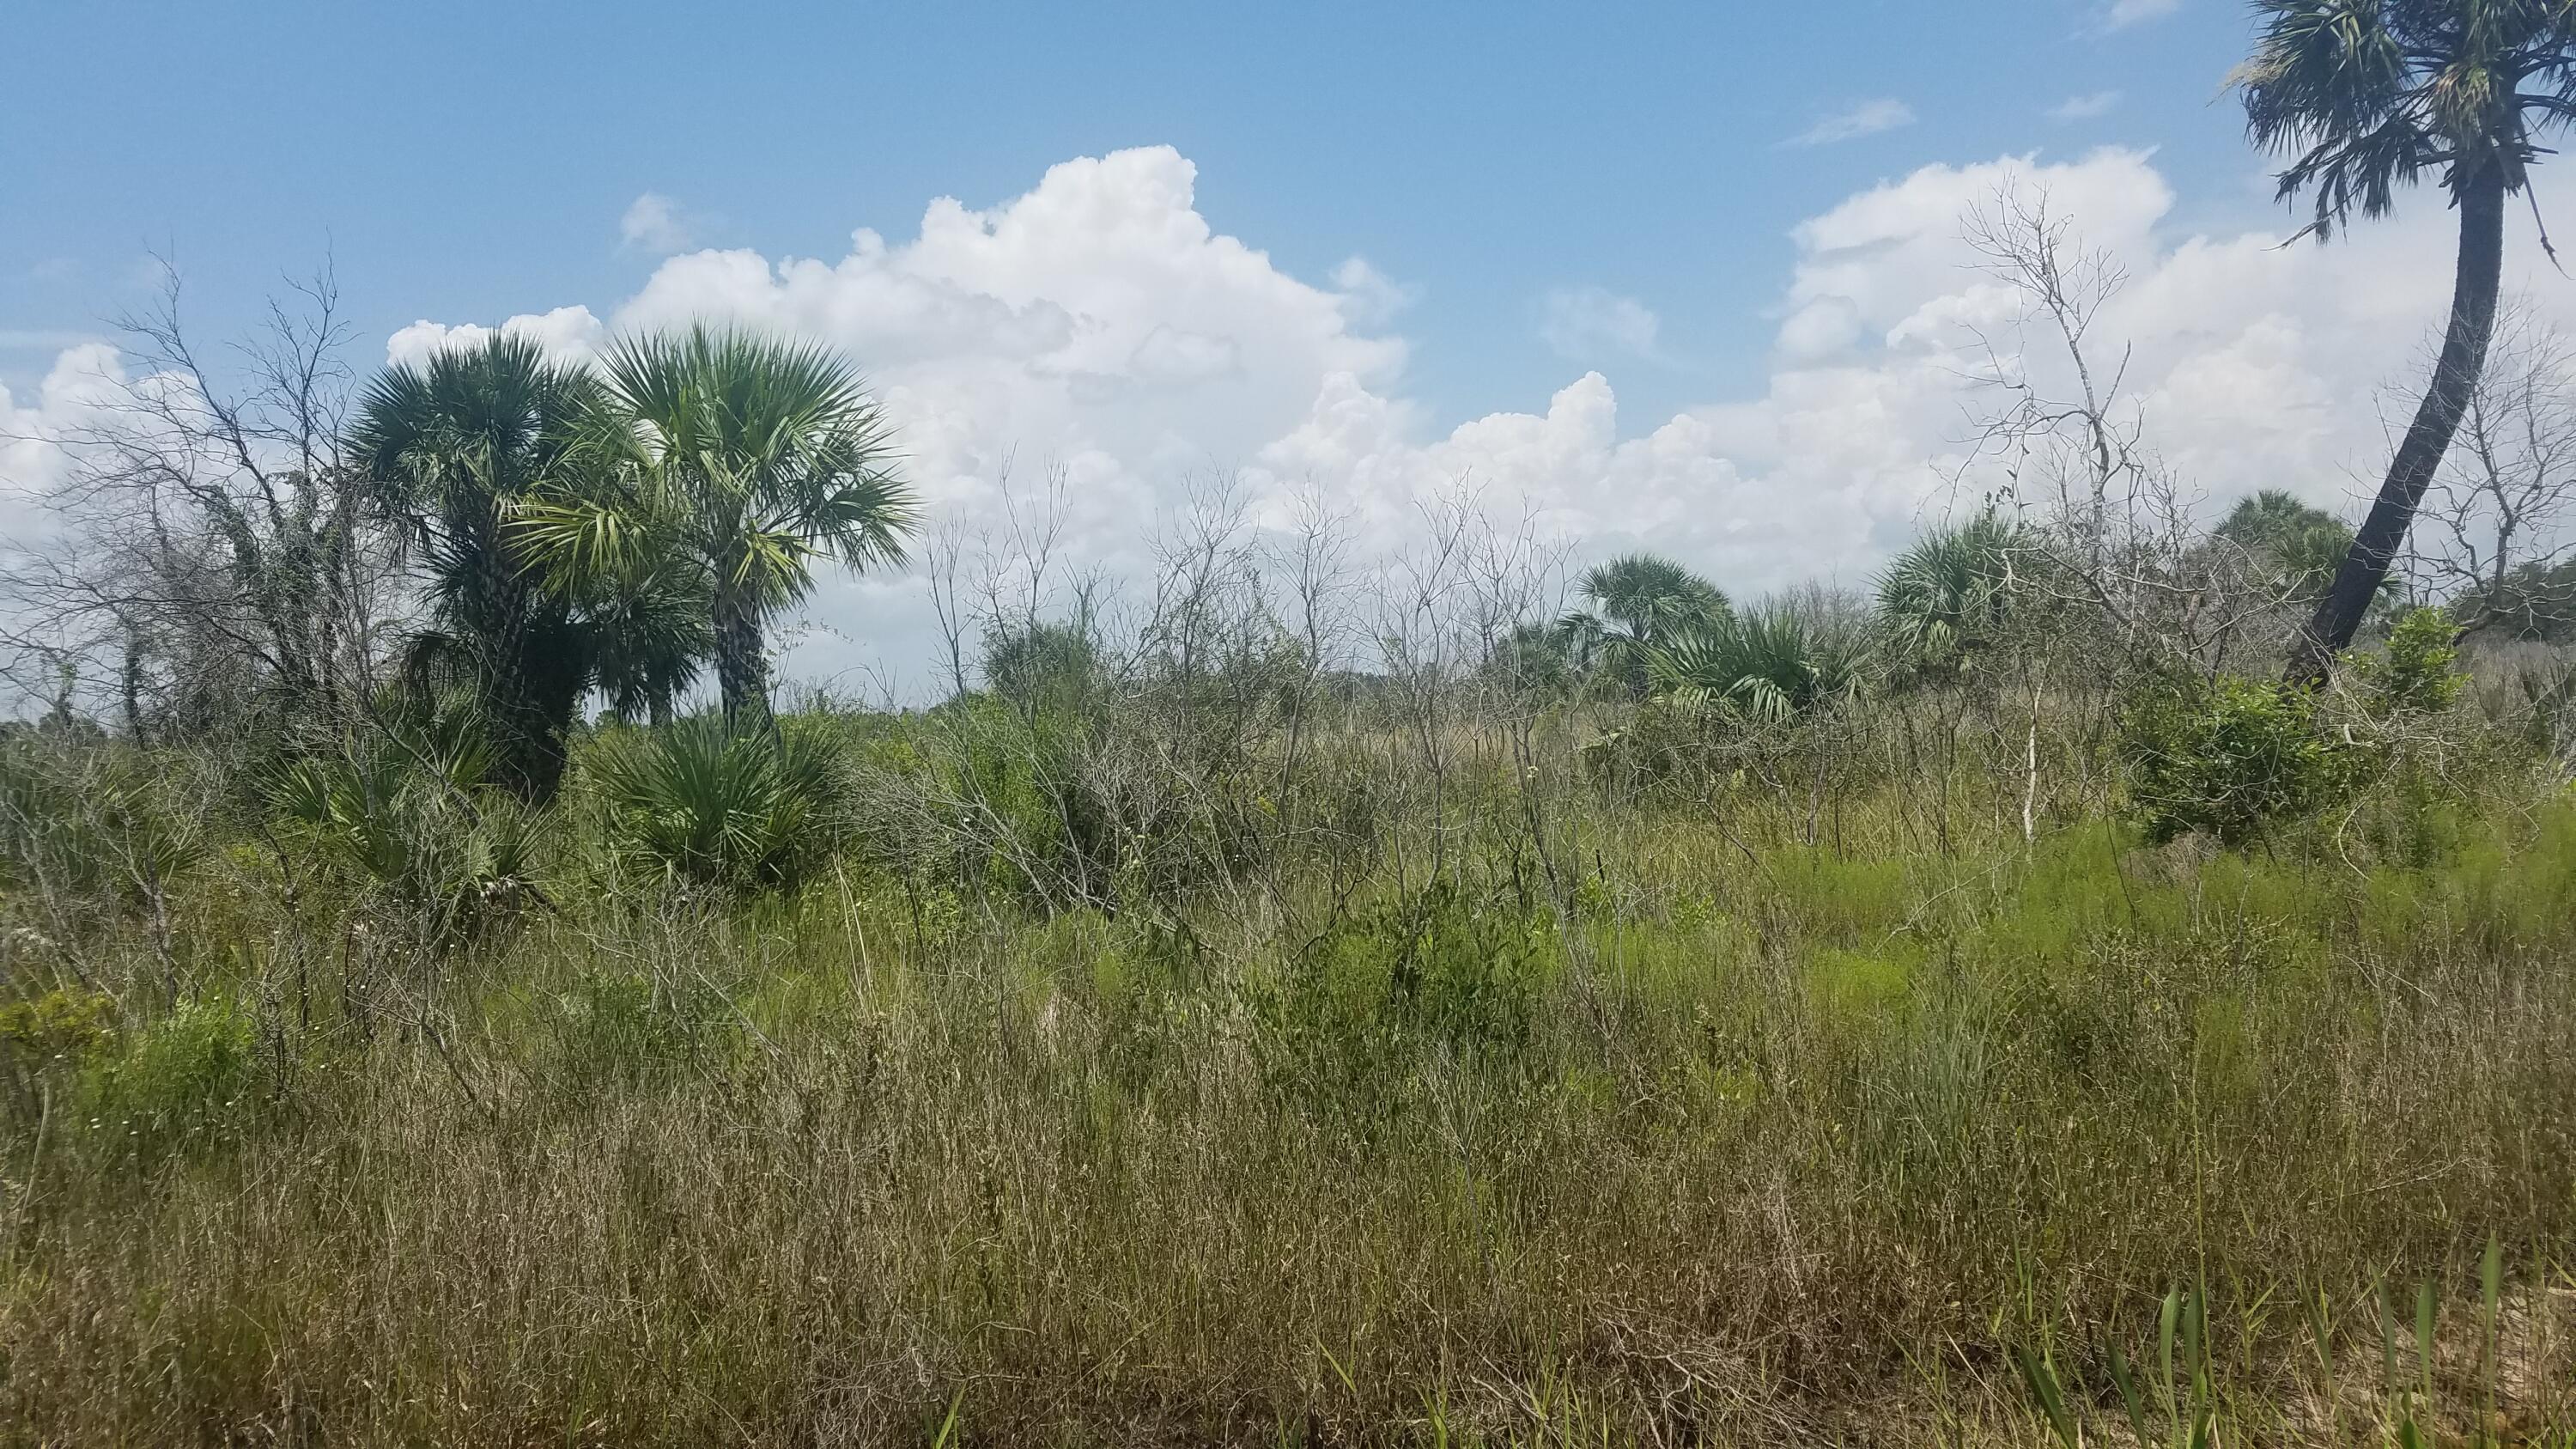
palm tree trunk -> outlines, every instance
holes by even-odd
[[[2491,163],[2466,180],[2456,191],[2461,233],[2450,321],[2430,383],[2370,511],[2318,609],[2295,641],[2285,678],[2293,684],[2320,685],[2330,673],[2333,654],[2349,646],[2407,534],[2417,508],[2460,423],[2481,374],[2494,326],[2500,287],[2505,186],[2501,169]]]
[[[737,588],[719,587],[713,602],[711,621],[715,638],[717,668],[725,720],[732,729],[759,728],[769,722],[770,708],[760,612],[755,603]]]

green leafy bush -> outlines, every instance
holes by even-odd
[[[126,1051],[94,1060],[85,1075],[87,1115],[95,1130],[121,1138],[121,1145],[147,1150],[230,1135],[244,1121],[256,1075],[255,1039],[250,1015],[230,1000],[208,999],[189,1003],[130,1037]]]
[[[2309,815],[2343,793],[2353,775],[2351,751],[2318,729],[2315,699],[2301,688],[2224,676],[2211,680],[2167,681],[2133,704],[2123,721],[2120,745],[2128,775],[2131,803],[2150,840],[2160,844],[2190,833],[2208,833],[2231,847],[2256,840],[2277,824]]]
[[[477,713],[470,705],[452,704],[349,743],[337,754],[297,760],[280,771],[268,794],[285,836],[371,904],[386,907],[422,922],[434,940],[451,945],[479,939],[531,901],[543,817],[486,779],[491,758]]]
[[[1519,912],[1482,906],[1443,880],[1390,905],[1337,922],[1254,995],[1271,1085],[1320,1114],[1364,1131],[1402,1108],[1406,1084],[1433,1053],[1475,1058],[1505,1070],[1533,1038],[1538,1004],[1558,949],[1551,929]]]
[[[2395,623],[2385,653],[2358,655],[2348,661],[2347,671],[2372,713],[2381,717],[2438,714],[2452,707],[2470,681],[2458,668],[2457,628],[2444,610],[2426,607],[2409,611]]]
[[[75,987],[59,987],[41,996],[0,1005],[0,1083],[5,1085],[13,1104],[26,1116],[40,1112],[49,1080],[64,1072],[80,1070],[105,1054],[115,1042],[115,1000],[105,994]]]
[[[1658,692],[1680,703],[1707,708],[1756,724],[1783,724],[1845,703],[1858,693],[1863,677],[1863,657],[1859,645],[1795,605],[1774,604],[1727,614],[1679,632],[1651,655],[1652,674]]]

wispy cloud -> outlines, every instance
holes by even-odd
[[[57,351],[103,340],[98,334],[72,330],[22,329],[0,329],[0,351]]]
[[[2073,96],[2047,111],[2048,116],[2055,121],[2068,122],[2099,118],[2114,110],[2122,101],[2124,92],[2114,89]]]
[[[2180,9],[2181,0],[2113,0],[2104,16],[2103,23],[2105,29],[2116,30],[2166,17]]]
[[[1903,101],[1891,98],[1879,98],[1863,102],[1847,110],[1824,118],[1786,143],[1793,146],[1814,146],[1838,143],[1902,128],[1914,124],[1917,118],[1911,107]]]
[[[1660,320],[1654,312],[1638,301],[1597,286],[1554,288],[1541,299],[1540,336],[1553,350],[1572,361],[1586,364],[1613,353],[1650,359],[1660,358],[1659,338]]]
[[[624,245],[667,256],[690,248],[694,239],[693,230],[672,197],[649,191],[638,196],[625,211],[620,222],[621,237]]]

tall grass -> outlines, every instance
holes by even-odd
[[[1958,793],[1930,851],[1923,776],[1843,764],[1823,831],[1804,767],[1760,765],[1646,796],[1585,783],[1564,739],[1523,765],[1461,747],[1435,817],[1404,749],[1358,729],[1316,746],[1332,765],[1242,816],[1185,895],[1119,865],[1087,905],[1016,896],[908,849],[918,811],[769,897],[630,894],[592,904],[560,880],[514,931],[460,950],[363,1029],[330,1007],[335,980],[386,978],[366,935],[328,940],[268,908],[282,866],[255,849],[206,860],[175,900],[190,1006],[173,1015],[119,990],[114,963],[157,973],[146,932],[93,942],[82,981],[22,934],[5,962],[31,1005],[0,1022],[12,1090],[0,1310],[0,1435],[19,1443],[1563,1443],[2117,1441],[2137,1423],[2259,1443],[2570,1432],[2576,1179],[2576,804],[2559,791],[2383,796],[2251,855],[2145,845],[2126,824],[2073,806],[2025,843],[2009,775]],[[2421,1371],[2382,1373],[2382,1295],[2429,1303]],[[621,809],[649,808],[615,740],[579,757]],[[874,751],[903,772],[935,768],[935,729]]]

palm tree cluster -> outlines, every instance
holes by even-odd
[[[434,621],[413,636],[408,674],[416,688],[462,684],[479,700],[496,782],[531,802],[551,797],[564,774],[566,738],[583,697],[598,690],[619,715],[666,721],[706,660],[715,663],[728,725],[763,727],[769,718],[766,620],[809,594],[825,559],[857,567],[897,559],[915,517],[909,490],[893,471],[888,428],[853,367],[829,351],[741,332],[696,329],[621,343],[598,369],[550,360],[534,342],[504,334],[385,372],[366,393],[354,438],[377,502],[421,560]]]

